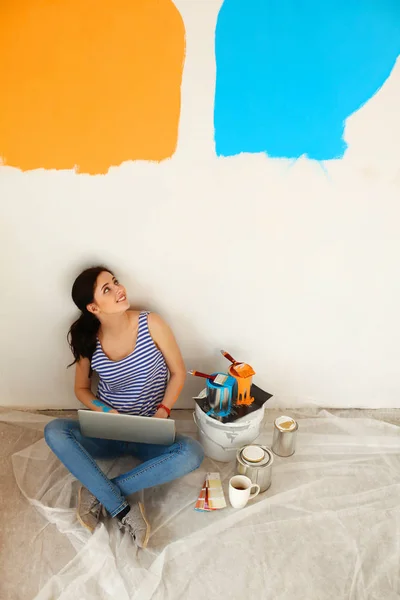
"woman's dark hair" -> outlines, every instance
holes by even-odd
[[[76,279],[72,288],[72,298],[77,307],[81,310],[81,314],[77,320],[72,324],[68,333],[68,341],[75,360],[68,366],[71,366],[77,362],[83,357],[91,359],[95,350],[96,344],[96,339],[100,324],[99,320],[92,313],[87,310],[87,305],[93,302],[94,292],[98,276],[104,271],[112,273],[107,267],[101,266],[96,266],[84,270]]]

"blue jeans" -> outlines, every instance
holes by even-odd
[[[46,442],[53,452],[66,467],[103,505],[113,517],[129,505],[125,497],[138,491],[174,480],[198,468],[204,457],[203,449],[197,441],[189,437],[177,435],[174,444],[167,446],[90,438],[82,435],[78,421],[63,419],[55,419],[46,425],[44,433]],[[143,462],[139,466],[112,479],[108,478],[96,463],[95,459],[109,459],[124,455],[130,455],[138,458]]]

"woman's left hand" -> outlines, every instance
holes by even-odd
[[[168,418],[168,415],[164,408],[158,408],[157,412],[153,415],[153,417],[158,418]]]

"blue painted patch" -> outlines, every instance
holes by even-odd
[[[102,412],[109,412],[113,409],[112,408],[106,405],[102,402],[99,400],[93,400],[93,404],[101,408],[102,408]]]
[[[216,31],[216,52],[217,70],[214,123],[217,155],[229,156],[244,152],[265,152],[272,157],[297,158],[305,154],[311,159],[324,160],[343,156],[346,146],[343,138],[344,120],[376,93],[388,77],[400,52],[400,0],[225,0],[219,14]]]

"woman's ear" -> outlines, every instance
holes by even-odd
[[[89,303],[86,307],[89,313],[95,314],[99,312],[99,309],[96,304],[92,303],[90,305]]]

